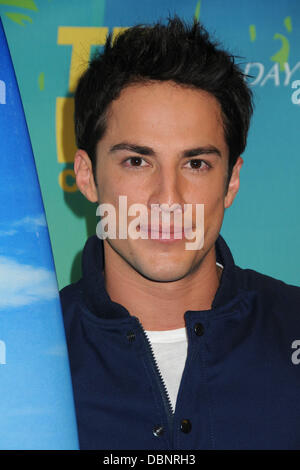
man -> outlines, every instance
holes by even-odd
[[[225,210],[231,205],[239,189],[239,178],[252,109],[252,97],[243,75],[233,57],[211,42],[206,31],[196,22],[189,27],[175,17],[166,25],[136,26],[119,35],[113,44],[108,36],[104,51],[93,59],[79,82],[75,98],[75,126],[78,149],[74,164],[78,189],[92,202],[115,208],[116,236],[104,236],[103,230],[88,240],[83,253],[83,277],[79,282],[62,289],[61,295],[72,377],[81,449],[231,449],[300,448],[300,368],[297,364],[297,341],[300,337],[300,289],[250,270],[243,270],[235,265],[228,246],[219,234]],[[138,202],[150,214],[156,207],[160,213],[159,225],[151,228],[143,223],[135,224],[140,236],[120,236],[118,230],[124,221],[132,222],[134,213],[120,208],[120,197],[126,197],[127,208]],[[204,208],[204,219],[192,213],[189,230],[193,234],[202,233],[195,249],[186,249],[189,233],[175,222],[175,211],[184,215],[187,206]],[[170,239],[162,222],[163,215],[170,216]]]

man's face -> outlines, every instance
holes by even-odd
[[[195,228],[195,204],[204,204],[204,244],[200,250],[185,250],[186,239],[165,242],[160,239],[131,239],[106,239],[112,248],[136,271],[147,278],[156,281],[174,281],[182,278],[193,272],[199,266],[206,255],[212,251],[221,227],[225,208],[231,204],[238,188],[238,175],[242,160],[238,161],[233,173],[230,189],[226,193],[227,185],[228,149],[225,141],[220,106],[217,100],[207,92],[179,86],[171,82],[152,82],[148,84],[132,85],[122,90],[120,97],[111,103],[107,119],[107,130],[97,147],[97,195],[99,203],[111,203],[116,209],[116,225],[118,237],[119,205],[119,196],[127,196],[127,207],[135,203],[146,205],[150,221],[151,204],[176,204],[184,210],[184,204],[193,204],[193,224]],[[127,217],[128,224],[137,215]],[[136,148],[129,151],[128,145]],[[171,215],[171,226],[175,224]],[[135,147],[144,147],[143,151]]]

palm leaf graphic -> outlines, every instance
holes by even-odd
[[[194,19],[199,21],[200,12],[201,4],[201,0],[199,0],[196,5],[194,16]]]
[[[273,40],[281,40],[281,47],[274,55],[270,57],[270,60],[278,63],[281,71],[285,70],[285,66],[284,64],[288,62],[290,50],[290,42],[287,36],[279,33],[274,33]],[[292,21],[290,15],[284,18],[283,24],[288,33],[291,33],[293,29],[292,26]],[[250,24],[249,27],[249,31],[250,39],[252,42],[256,40],[256,28],[254,24]]]
[[[16,7],[34,11],[38,11],[38,9],[34,1],[35,0],[0,0],[0,5],[3,5],[11,7]],[[32,23],[32,18],[29,16],[23,13],[13,12],[5,12],[5,15],[11,20],[18,24],[23,26],[26,24],[25,21]]]

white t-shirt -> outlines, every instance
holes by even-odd
[[[155,358],[169,394],[172,406],[174,412],[176,404],[176,400],[187,355],[187,347],[188,343],[187,338],[186,327],[163,331],[151,331],[145,330],[151,344]],[[223,268],[222,264],[216,263],[219,267]]]
[[[176,400],[179,387],[187,355],[187,340],[186,327],[164,331],[145,331],[151,343],[154,355],[169,394],[174,413]]]

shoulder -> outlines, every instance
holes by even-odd
[[[70,284],[63,288],[59,292],[65,330],[67,335],[73,325],[77,323],[78,317],[78,313],[82,304],[83,292],[82,284],[82,280],[79,280],[78,282]]]
[[[239,280],[240,287],[244,290],[255,291],[260,296],[272,303],[284,304],[285,306],[290,305],[294,306],[300,309],[300,287],[294,285],[288,284],[283,281],[261,273],[251,269],[243,269],[235,265],[236,274]]]
[[[59,291],[60,299],[62,306],[62,307],[66,309],[79,301],[82,296],[82,280],[80,280],[75,283],[70,284],[66,286]]]

